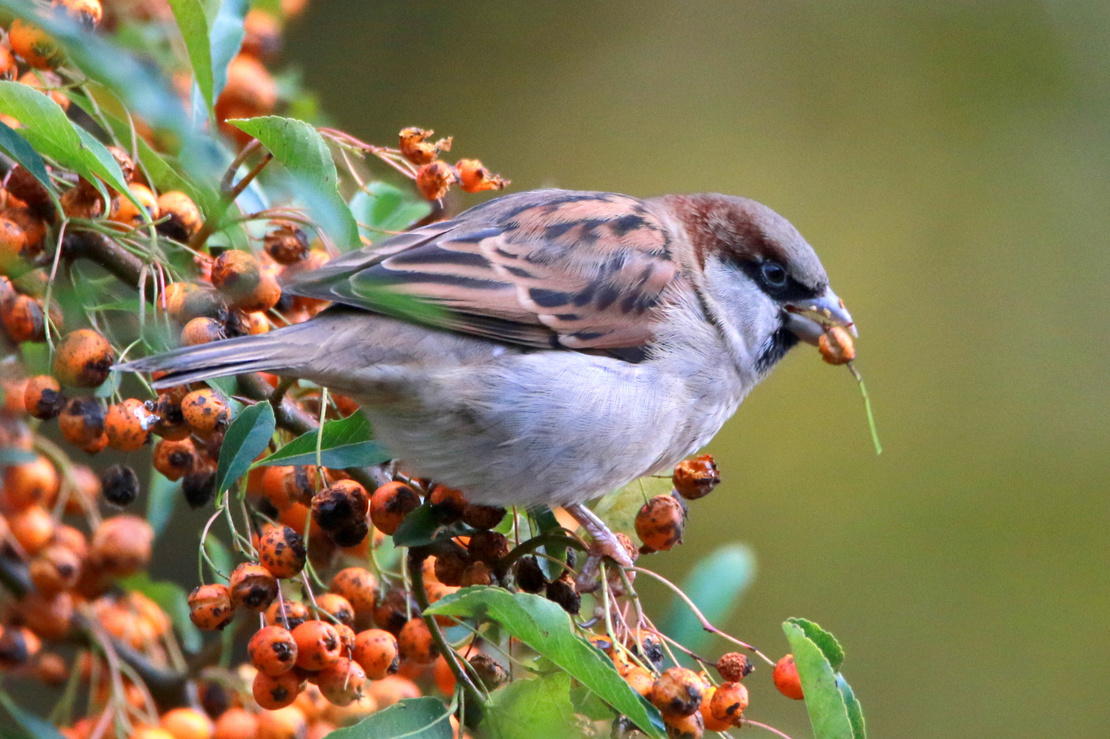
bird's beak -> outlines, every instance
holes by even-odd
[[[816,299],[793,301],[785,304],[784,308],[787,313],[785,327],[806,342],[816,345],[820,336],[830,327],[837,326],[847,328],[854,337],[858,335],[851,316],[844,306],[843,301],[829,288]]]

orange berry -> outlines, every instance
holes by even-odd
[[[297,644],[297,666],[308,670],[319,671],[338,660],[340,656],[342,643],[335,627],[325,621],[312,619],[304,622],[293,629],[292,634]]]
[[[9,31],[8,40],[13,51],[21,57],[31,66],[37,69],[53,69],[61,63],[64,53],[57,41],[38,26],[17,18],[13,21]]]
[[[341,570],[334,575],[330,584],[331,591],[340,595],[348,601],[354,610],[356,619],[360,619],[370,616],[375,605],[377,585],[377,581],[374,575],[364,568],[360,567],[349,567]]]
[[[59,430],[65,439],[76,446],[83,448],[94,443],[104,434],[105,410],[101,402],[95,398],[72,398],[59,416]]]
[[[316,683],[326,699],[335,705],[342,706],[349,705],[361,697],[363,687],[367,679],[362,667],[356,662],[340,657],[337,661],[320,671],[316,677]]]
[[[130,739],[175,739],[172,734],[159,726],[149,726],[135,725],[130,735]],[[143,699],[139,697],[139,706],[144,705]]]
[[[195,709],[182,707],[172,709],[163,714],[160,719],[160,726],[171,734],[176,739],[211,739],[214,729],[211,719],[202,712]]]
[[[258,727],[253,739],[300,739],[307,734],[307,722],[302,712],[295,706],[290,705],[276,710],[263,711],[258,718]]]
[[[184,420],[196,431],[203,433],[209,433],[225,429],[230,421],[231,413],[227,401],[213,389],[202,389],[188,393],[180,404]]]
[[[706,701],[710,703],[710,712],[716,720],[729,722],[733,726],[739,726],[741,717],[749,704],[749,698],[747,688],[740,682],[725,682],[718,686],[711,697]]]
[[[231,605],[229,588],[225,585],[215,583],[199,586],[193,590],[188,599],[190,610],[190,618],[197,627],[203,630],[221,630],[231,623],[234,616],[234,612]]]
[[[292,704],[295,700],[299,691],[300,679],[297,674],[290,670],[274,675],[269,675],[260,671],[256,673],[253,681],[252,690],[253,697],[260,707],[269,711],[275,710]]]
[[[198,464],[197,452],[194,443],[191,439],[176,441],[165,439],[160,440],[154,447],[153,454],[153,465],[155,469],[171,481],[176,481],[192,471]]]
[[[685,511],[681,502],[672,495],[660,495],[651,499],[642,506],[635,519],[636,532],[648,551],[666,551],[681,542],[685,521]]]
[[[419,506],[419,499],[410,486],[400,482],[390,482],[380,487],[373,493],[370,503],[370,514],[373,525],[387,535],[394,534],[405,516]]]
[[[134,451],[140,448],[146,443],[155,420],[142,401],[135,398],[129,398],[109,408],[105,420],[105,431],[108,436],[109,445],[114,449],[125,451]]]
[[[623,676],[625,680],[633,690],[646,698],[650,698],[650,696],[654,682],[654,678],[648,670],[638,665],[634,665],[629,668]]]
[[[804,696],[794,657],[792,654],[787,654],[776,663],[772,676],[775,686],[784,696],[796,700],[802,700]]]
[[[511,182],[491,173],[478,159],[464,159],[458,161],[455,166],[460,176],[461,186],[464,191],[474,193],[490,190],[502,190]]]
[[[307,555],[302,536],[288,526],[272,526],[262,534],[257,548],[260,562],[275,578],[291,578],[299,574],[306,563]]]
[[[24,403],[26,411],[33,417],[44,420],[55,418],[65,406],[65,397],[57,380],[49,375],[40,375],[30,379],[24,389]]]
[[[282,42],[281,29],[281,22],[272,14],[264,10],[255,8],[248,12],[243,23],[245,33],[241,49],[243,53],[262,59],[267,59],[274,56],[280,51]]]
[[[195,346],[222,340],[226,337],[225,329],[222,323],[210,317],[197,317],[188,321],[181,331],[180,339],[182,346]]]
[[[312,496],[311,505],[313,518],[335,544],[345,547],[355,546],[367,536],[369,529],[367,518],[370,504],[365,489],[362,485],[352,480],[341,480]]]
[[[686,500],[695,500],[709,494],[720,482],[720,476],[712,455],[704,454],[691,459],[684,460],[674,467],[672,482],[677,492]]]
[[[214,727],[211,739],[257,739],[260,721],[258,716],[252,714],[241,708],[233,707],[222,712],[215,721]]]
[[[432,663],[438,655],[438,651],[432,638],[430,629],[422,617],[414,617],[404,624],[397,638],[399,655],[402,659],[420,665],[427,665]]]
[[[264,238],[264,249],[278,263],[284,265],[294,264],[303,261],[308,257],[310,250],[310,244],[307,234],[295,223],[285,221],[275,220],[269,222],[267,231]]]
[[[824,361],[830,364],[836,365],[845,364],[854,360],[856,355],[853,339],[849,331],[842,327],[836,326],[828,328],[819,338],[818,347]]]
[[[380,629],[370,629],[357,633],[353,653],[353,659],[360,664],[368,678],[372,680],[379,680],[390,674],[396,673],[399,666],[399,649],[397,640],[390,632]]]
[[[459,178],[458,172],[449,164],[438,160],[422,165],[416,174],[416,185],[423,196],[429,200],[436,200],[445,196],[452,184],[458,182]]]
[[[156,226],[159,233],[167,237],[182,243],[188,243],[189,239],[200,230],[203,224],[203,217],[199,209],[192,199],[184,193],[179,191],[169,191],[161,194],[157,200],[158,213],[168,218]]]
[[[303,602],[287,599],[277,599],[266,609],[265,618],[267,624],[281,626],[291,631],[301,624],[308,620],[310,615],[307,607]]]
[[[99,0],[52,0],[51,5],[56,11],[60,10],[87,29],[95,28],[101,22],[103,15],[103,10]]]
[[[132,183],[127,186],[130,192],[140,204],[141,208],[137,207],[129,198],[120,197],[113,202],[113,206],[108,215],[108,220],[125,226],[129,229],[138,228],[160,218],[157,199],[149,188],[139,183]]]
[[[41,639],[30,630],[24,627],[9,625],[0,632],[0,667],[13,667],[25,664],[41,650]]]
[[[705,684],[700,676],[691,670],[680,667],[672,667],[661,674],[656,680],[652,688],[650,700],[665,716],[689,716],[698,710],[706,690]]]
[[[230,576],[229,587],[232,607],[236,609],[242,608],[254,612],[264,611],[274,600],[278,596],[279,586],[277,581],[270,571],[261,565],[252,563],[242,563],[233,570]]]
[[[39,504],[28,506],[8,517],[8,525],[12,536],[29,556],[34,556],[48,544],[54,534],[55,522],[50,513]]]
[[[116,357],[109,342],[93,329],[79,329],[66,335],[57,346],[53,366],[53,374],[62,385],[89,388],[98,387],[108,378],[109,370]]]
[[[663,719],[666,726],[669,739],[700,739],[704,734],[705,728],[701,712],[697,710],[688,715],[663,715]]]
[[[21,260],[27,256],[29,242],[26,230],[16,222],[6,217],[0,217],[0,274],[7,274],[19,267]]]
[[[42,456],[37,456],[33,461],[3,468],[2,485],[0,489],[0,502],[6,510],[15,511],[34,504],[52,505],[59,490],[60,482],[57,471],[49,460]]]
[[[29,564],[29,574],[32,582],[41,594],[50,595],[73,589],[79,580],[82,563],[77,554],[67,547],[56,544],[51,544],[43,549]]]
[[[14,80],[18,72],[18,66],[13,54],[6,44],[0,44],[0,80],[9,81]]]
[[[262,272],[260,263],[254,255],[242,250],[230,249],[221,253],[212,264],[212,284],[218,289],[228,294],[236,295],[251,291],[256,286]]]
[[[8,336],[14,343],[33,342],[41,342],[45,340],[45,318],[42,307],[36,299],[26,295],[17,295],[0,303],[0,323]]]
[[[19,613],[24,624],[36,634],[42,638],[56,641],[64,639],[70,634],[74,612],[74,597],[68,592],[62,592],[52,595],[45,595],[36,591],[25,593],[19,604]]]
[[[150,561],[154,534],[150,524],[142,518],[130,515],[119,515],[111,518],[104,519],[93,534],[89,552],[90,561],[94,562],[97,567],[115,576],[127,576],[146,568]]]
[[[425,165],[434,161],[441,152],[450,150],[453,140],[453,136],[433,143],[426,140],[435,132],[431,130],[425,130],[415,127],[409,127],[401,130],[399,137],[399,145],[403,156],[414,164]]]

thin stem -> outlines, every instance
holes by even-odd
[[[746,718],[741,719],[742,724],[746,724],[755,727],[763,729],[771,733],[784,739],[791,739],[791,737],[783,732],[775,728],[763,723],[751,720]]]

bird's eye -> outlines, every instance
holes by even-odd
[[[787,272],[783,266],[775,262],[764,262],[761,267],[761,274],[764,281],[770,288],[780,288],[785,287],[787,280]]]

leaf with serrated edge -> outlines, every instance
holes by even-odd
[[[443,702],[433,697],[422,697],[402,700],[386,709],[376,712],[355,725],[338,729],[328,734],[328,739],[450,739],[453,734],[449,718],[451,714]]]
[[[853,731],[854,739],[866,739],[866,723],[862,712],[862,708],[852,689],[840,673],[837,673],[837,686],[841,693],[846,706]]]
[[[788,621],[783,623],[783,630],[791,646],[800,679],[806,707],[816,739],[854,739],[853,730],[843,696],[837,686],[836,674],[818,645],[806,636],[801,627]]]
[[[320,462],[322,466],[340,469],[378,464],[391,458],[381,445],[372,440],[370,424],[363,414],[356,412],[349,417],[325,422],[320,443]],[[309,431],[293,440],[276,452],[257,462],[253,466],[316,464],[318,431]]]
[[[54,192],[54,187],[41,157],[28,142],[16,133],[11,127],[0,121],[0,149],[15,161],[21,165],[52,193]]]
[[[627,717],[650,736],[662,739],[665,735],[658,711],[622,679],[610,659],[575,633],[569,615],[556,604],[539,596],[523,593],[514,594],[497,588],[483,587],[468,587],[443,598],[425,610],[426,614],[457,616],[461,618],[482,618],[492,620],[595,693],[619,713]]]
[[[834,636],[814,622],[803,618],[790,618],[786,620],[796,625],[813,641],[817,644],[830,664],[834,671],[839,670],[844,658],[844,650]]]
[[[571,677],[565,673],[555,673],[531,679],[516,680],[493,692],[491,696],[493,705],[481,728],[493,739],[559,739],[575,735],[574,708],[570,699]]]
[[[273,409],[270,403],[264,401],[248,407],[239,414],[227,429],[220,451],[215,481],[215,490],[220,491],[224,490],[226,485],[242,476],[250,467],[252,460],[267,447],[276,425]]]

